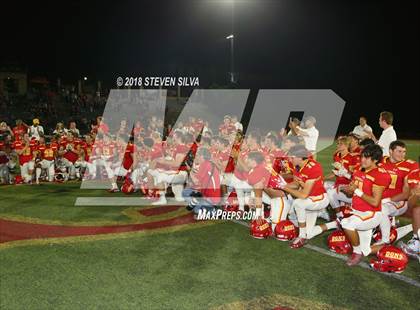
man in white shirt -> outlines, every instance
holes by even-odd
[[[310,151],[311,153],[315,155],[317,147],[317,141],[319,136],[319,132],[315,127],[316,120],[313,116],[309,116],[306,118],[305,125],[305,129],[295,125],[296,124],[291,121],[290,121],[289,125],[294,133],[303,137],[305,144],[306,149]]]
[[[398,139],[395,131],[392,125],[393,121],[393,114],[390,112],[385,111],[380,113],[379,124],[383,131],[378,141],[372,132],[371,137],[381,148],[382,148],[384,157],[385,156],[389,156],[389,147],[391,143],[392,142]]]
[[[359,124],[361,125],[355,126],[355,127],[352,133],[353,133],[359,136],[361,139],[366,138],[370,136],[372,132],[372,128],[367,124],[367,120],[366,117],[362,116],[361,116],[359,120]]]
[[[236,131],[243,131],[243,126],[238,120],[237,116],[232,116],[231,118],[231,122],[234,124]]]
[[[28,128],[28,133],[30,137],[30,138],[34,138],[38,141],[41,136],[44,136],[44,131],[42,126],[40,125],[39,124],[39,119],[35,118],[34,120],[33,118],[33,125]]]

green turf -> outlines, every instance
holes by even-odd
[[[342,261],[305,249],[296,251],[288,248],[287,244],[274,240],[255,240],[247,236],[248,230],[244,227],[230,222],[197,229],[173,233],[104,241],[86,242],[62,245],[19,247],[0,252],[1,279],[0,288],[0,309],[199,309],[203,309],[240,300],[246,300],[265,295],[279,293],[352,309],[415,309],[418,302],[419,289],[377,273],[367,271],[359,267],[350,269]]]

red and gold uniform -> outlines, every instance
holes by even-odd
[[[176,145],[175,149],[174,149],[172,157],[175,159],[179,154],[183,155],[185,158],[190,149],[187,145],[179,144],[180,145]],[[186,171],[188,168],[185,162],[185,159],[184,159],[180,166],[178,170],[181,171]]]
[[[390,185],[391,181],[391,177],[387,171],[382,168],[378,167],[371,170],[363,172],[360,170],[354,171],[353,178],[355,185],[367,195],[372,196],[373,192],[373,185],[384,187],[386,189]],[[364,212],[367,211],[372,211],[374,212],[381,211],[381,205],[377,206],[371,205],[360,197],[354,195],[352,201],[352,209]]]
[[[359,161],[358,156],[353,155],[352,153],[348,153],[344,156],[340,153],[339,152],[335,152],[333,156],[333,159],[334,163],[338,163],[344,168],[351,173],[357,165]],[[351,180],[343,176],[337,176],[335,181],[334,186],[337,187],[341,185],[345,185],[350,184]]]
[[[322,167],[319,163],[312,159],[307,159],[303,165],[300,169],[295,169],[292,174],[299,180],[303,182],[310,180],[315,180],[314,184],[308,197],[322,197],[326,192],[323,183],[323,172]]]
[[[24,125],[18,125],[20,126],[15,126],[12,130],[14,137],[15,141],[19,141],[21,140],[21,136],[27,132],[27,127]]]
[[[19,155],[19,161],[20,165],[22,165],[26,163],[31,161],[33,158],[33,151],[30,146],[29,144],[26,146],[24,141],[19,140],[13,142],[12,147],[15,151],[19,152],[19,151],[23,150],[24,151],[20,154]]]
[[[52,145],[43,145],[38,148],[41,152],[42,159],[48,160],[49,161],[53,161],[55,157],[55,153],[56,151]]]
[[[420,184],[420,169],[418,169],[411,171],[407,176],[407,181],[408,185],[410,188],[411,189],[417,188]]]
[[[263,182],[263,184],[267,182],[271,175],[270,171],[266,168],[266,166],[265,162],[262,162],[248,172],[247,179],[248,184],[252,186],[260,182]]]
[[[404,181],[405,177],[412,171],[418,169],[419,167],[418,163],[412,160],[407,159],[396,163],[392,163],[389,157],[384,157],[382,163],[381,161],[380,167],[384,168],[390,174],[391,178],[391,182],[388,188],[384,191],[383,198],[390,198],[395,196],[403,191]]]
[[[129,142],[126,147],[124,154],[122,165],[123,165],[124,169],[129,170],[131,167],[133,163],[133,155],[135,151],[135,146],[133,143]]]

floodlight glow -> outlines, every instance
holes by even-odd
[[[228,36],[227,35],[226,39],[233,39],[234,37],[234,35],[232,34]]]

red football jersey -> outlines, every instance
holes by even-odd
[[[248,184],[253,185],[257,184],[259,182],[263,182],[267,183],[269,178],[271,174],[267,168],[264,162],[260,163],[262,164],[259,164],[254,168],[250,170],[248,174],[247,179]]]
[[[12,129],[12,133],[13,131],[15,141],[19,141],[21,139],[20,136],[27,132],[27,127],[23,125],[19,125],[21,126],[16,126]]]
[[[29,146],[25,146],[25,145],[23,142],[22,145],[16,149],[24,150],[23,151],[19,156],[19,161],[20,165],[22,165],[26,163],[31,161],[33,158],[33,149]]]
[[[367,195],[372,196],[373,190],[373,186],[375,185],[384,187],[386,189],[391,182],[391,178],[389,174],[385,169],[378,167],[366,172],[360,170],[356,170],[353,175],[353,179],[355,183],[355,185]],[[359,211],[381,211],[381,204],[378,206],[373,206],[371,205],[360,197],[354,195],[352,199],[352,208]]]
[[[307,159],[304,164],[300,169],[294,169],[293,173],[295,177],[304,182],[311,180],[315,180],[314,184],[309,195],[310,197],[314,196],[318,196],[323,194],[326,192],[324,187],[323,180],[323,172],[322,167],[319,163],[312,159]]]
[[[412,171],[418,169],[419,167],[418,163],[412,160],[407,159],[403,161],[396,163],[392,163],[389,157],[384,157],[382,163],[381,161],[380,167],[384,168],[390,174],[391,178],[391,182],[389,186],[385,191],[382,198],[388,198],[393,197],[403,191],[404,181],[405,177]]]
[[[342,156],[339,152],[335,152],[333,156],[333,158],[334,162],[339,163],[347,170],[350,172],[353,171],[354,167],[356,166],[358,162],[358,158],[350,153],[345,154],[347,155]],[[335,186],[344,185],[350,184],[351,180],[344,177],[337,176],[335,182]]]
[[[52,146],[51,145],[49,146],[45,146],[41,152],[42,159],[49,160],[49,161],[54,160],[54,156],[55,152]]]
[[[135,145],[131,143],[128,143],[125,150],[123,160],[123,167],[128,170],[129,169],[130,169],[133,163],[133,154],[135,151]]]
[[[420,182],[420,169],[418,169],[411,171],[407,176],[407,181],[410,188],[413,189],[419,186]]]
[[[175,159],[178,154],[180,154],[184,156],[185,158],[188,153],[190,149],[188,146],[179,144],[181,145],[176,145],[176,146],[173,153],[173,158]],[[180,171],[185,170],[187,170],[187,166],[183,162],[179,168]]]

